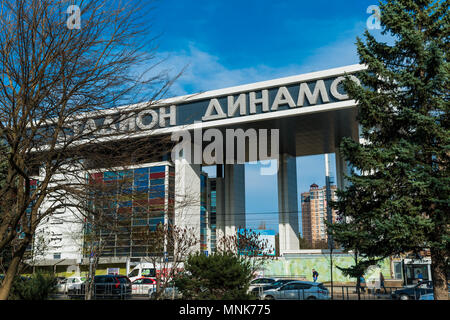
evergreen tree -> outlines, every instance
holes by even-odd
[[[339,200],[334,204],[344,222],[329,227],[334,240],[347,249],[355,249],[368,259],[430,249],[432,263],[431,265],[435,299],[448,299],[447,280],[450,247],[449,222],[449,183],[450,179],[449,168],[450,145],[449,120],[449,32],[448,1],[420,0],[389,0],[380,2],[382,34],[392,36],[392,44],[379,42],[367,30],[364,35],[365,41],[357,38],[357,48],[361,63],[368,67],[359,76],[362,87],[347,79],[344,85],[350,97],[358,102],[358,120],[362,128],[361,132],[362,144],[347,138],[343,140],[340,149],[344,157],[352,166],[348,188],[338,191]]]
[[[185,264],[185,274],[175,281],[176,285],[182,293],[184,299],[209,300],[246,300],[252,298],[247,292],[253,275],[251,263],[248,260],[233,253],[222,252],[220,253],[215,253],[209,256],[199,253],[189,256]]]

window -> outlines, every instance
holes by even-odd
[[[306,290],[311,288],[311,285],[305,284],[292,284],[294,287],[294,289],[299,290]]]
[[[114,282],[114,278],[110,277],[105,277],[105,281],[103,282],[108,283],[113,283]]]
[[[304,285],[303,284],[291,283],[292,284],[288,284],[281,288],[283,289],[280,290],[295,290],[304,289]]]
[[[394,278],[397,279],[402,279],[402,263],[400,262],[394,262]]]
[[[119,277],[115,279],[117,280],[117,281],[123,284],[126,284],[128,282],[126,277]]]
[[[144,268],[146,269],[142,269],[142,271],[141,275],[145,277],[152,277],[156,276],[156,273],[154,268]]]
[[[136,270],[131,271],[128,276],[130,277],[134,277],[138,276],[139,272],[139,269],[134,269]]]
[[[154,284],[154,281],[151,279],[143,279],[143,283],[146,284]]]
[[[95,283],[105,283],[106,281],[105,282],[106,278],[104,277],[95,277],[94,280]]]
[[[263,283],[263,279],[257,279],[255,280],[254,280],[250,283],[253,284],[259,284]]]
[[[174,201],[174,176],[172,180],[168,178],[174,175],[174,168],[167,165],[152,166],[147,164],[140,167],[128,170],[102,172],[90,175],[88,180],[108,187],[107,192],[94,193],[89,205],[95,208],[97,206],[104,210],[106,214],[117,217],[119,231],[113,236],[118,239],[111,241],[105,239],[106,246],[104,250],[105,256],[119,257],[124,256],[141,257],[146,255],[149,250],[149,244],[142,244],[138,248],[136,240],[140,240],[138,235],[143,229],[155,230],[158,224],[168,222],[173,219]],[[137,274],[129,275],[135,277],[141,274],[137,269]],[[108,200],[104,200],[104,194],[108,195]],[[142,276],[147,276],[144,271]],[[149,276],[155,276],[150,272]],[[139,230],[135,234],[134,230]]]
[[[61,259],[61,253],[54,253],[53,255],[53,259]]]

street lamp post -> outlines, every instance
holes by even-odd
[[[326,182],[326,190],[327,212],[327,221],[329,224],[333,223],[332,214],[332,209],[330,205],[331,199],[331,190],[332,178],[330,174],[330,166],[328,154],[325,154],[325,160]],[[333,250],[334,246],[333,239],[332,235],[329,233],[327,234],[328,238],[328,247],[330,251],[330,270],[331,292],[331,299],[333,299],[334,290],[333,281]]]

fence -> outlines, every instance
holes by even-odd
[[[132,294],[132,289],[130,284],[126,284],[122,283],[118,284],[112,283],[105,284],[99,283],[101,284],[93,284],[92,293],[92,299],[119,299],[123,300],[130,299]],[[70,299],[85,299],[86,293],[86,287],[84,283],[77,288],[73,288],[68,290],[67,295]]]
[[[156,284],[135,284],[130,287],[125,285],[109,284],[93,284],[92,299],[120,299],[125,300],[134,297],[139,297],[139,299],[156,299]],[[63,299],[66,297],[70,299],[85,299],[86,293],[86,288],[84,283],[77,288],[69,289],[66,294],[60,293],[53,295],[53,298],[58,299]],[[160,299],[181,299],[181,294],[176,287],[169,286],[160,292]]]
[[[279,292],[272,296],[266,297],[264,287],[259,287],[250,293],[260,300],[264,298],[271,299],[303,300],[310,299],[337,300],[391,300],[393,292],[402,288],[396,287],[374,288],[360,287],[359,297],[356,285],[334,285],[332,289],[330,284],[320,284],[307,289],[286,290],[286,292]],[[131,285],[119,284],[94,284],[93,289],[92,299],[129,299],[132,297],[141,297],[138,299],[156,299],[156,284],[137,284]],[[165,299],[178,299],[182,298],[181,294],[176,287],[169,286],[160,292],[160,298]],[[85,299],[85,285],[83,284],[78,288],[70,289],[66,296],[72,299]],[[427,293],[415,288],[410,288],[409,299],[419,299],[421,295]],[[397,299],[402,298],[397,295]],[[63,298],[62,294],[59,298]]]
[[[278,290],[281,288],[278,288],[272,291],[268,290],[264,287],[258,287],[249,292],[259,299],[272,300],[306,300],[313,299],[324,300],[328,300],[330,297],[326,288],[321,284],[317,286],[307,286],[303,288],[294,288],[283,290]]]
[[[279,292],[274,295],[274,299],[283,299],[302,300],[315,297],[317,299],[342,300],[391,300],[393,292],[401,288],[397,287],[373,288],[361,287],[358,298],[358,291],[356,286],[343,286],[341,285],[332,287],[328,284],[322,287],[328,289],[328,297],[322,293],[322,291],[320,287],[316,289],[315,288],[307,289],[292,290],[293,292],[289,294],[284,294]],[[264,287],[259,287],[252,290],[251,294],[260,299],[266,297],[262,295],[265,293]],[[419,299],[421,293],[419,290],[415,290],[411,295],[411,299]]]
[[[379,289],[377,288],[373,288],[361,287],[359,297],[358,299],[358,291],[356,286],[333,286],[333,288],[329,285],[324,285],[328,290],[330,295],[330,299],[335,300],[380,300],[388,300],[392,299],[392,294],[394,291],[399,289],[399,287],[387,287]]]

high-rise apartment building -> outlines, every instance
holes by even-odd
[[[328,238],[326,228],[325,221],[327,221],[327,206],[328,206],[326,193],[327,191],[325,186],[321,188],[316,184],[312,184],[309,191],[301,193],[302,215],[302,224],[303,238],[308,241],[312,246],[320,242],[326,242]],[[330,188],[332,201],[336,199],[336,186],[333,184]],[[336,220],[336,215],[337,211],[332,209],[331,214],[333,224]]]

